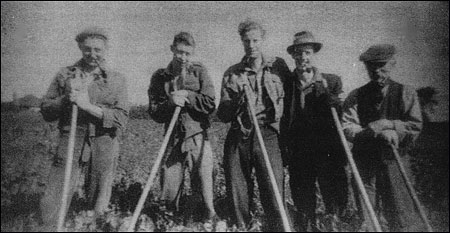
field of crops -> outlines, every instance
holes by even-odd
[[[38,199],[45,188],[45,181],[55,145],[54,140],[57,135],[56,124],[44,122],[39,113],[27,110],[18,112],[1,112],[1,231],[44,231],[40,223]],[[139,198],[162,140],[163,126],[147,119],[131,119],[122,140],[120,161],[116,172],[110,211],[95,220],[92,212],[83,207],[83,199],[74,199],[66,221],[66,227],[72,231],[122,231],[127,228],[131,213]],[[185,197],[182,201],[186,209],[181,216],[168,215],[158,207],[159,186],[154,184],[136,228],[139,231],[210,231],[214,230],[229,231],[239,230],[228,224],[225,199],[225,180],[222,168],[223,145],[227,128],[225,124],[214,122],[210,133],[215,157],[214,189],[216,207],[222,219],[215,229],[198,221],[199,198],[189,190],[189,179],[186,180]],[[435,230],[448,231],[448,123],[427,128],[419,141],[419,146],[415,151],[414,173],[416,177],[416,187],[426,208]],[[359,230],[349,221],[332,230],[351,231]],[[255,197],[255,220],[262,225],[260,205]],[[319,215],[324,211],[319,200],[317,211]],[[325,222],[328,216],[322,216],[319,220]],[[257,227],[254,231],[260,231]]]

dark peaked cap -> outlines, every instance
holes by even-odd
[[[90,27],[85,29],[76,36],[75,40],[79,43],[84,41],[87,37],[94,36],[98,36],[103,37],[106,42],[109,38],[109,36],[106,30],[102,28],[98,27]]]
[[[386,62],[391,59],[396,52],[396,47],[390,44],[378,44],[370,47],[365,52],[360,55],[359,60],[363,62]]]

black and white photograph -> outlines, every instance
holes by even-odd
[[[449,2],[443,1],[103,1],[1,1],[1,232],[12,232],[162,232],[449,232]]]

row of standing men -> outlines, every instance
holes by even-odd
[[[252,171],[255,171],[265,218],[263,229],[269,231],[282,231],[281,219],[250,114],[247,107],[252,104],[262,134],[278,189],[284,193],[284,176],[283,167],[288,166],[292,199],[298,211],[296,216],[292,216],[299,231],[314,230],[316,221],[316,181],[319,186],[327,212],[334,216],[340,216],[347,206],[349,191],[345,153],[334,123],[330,107],[337,109],[347,138],[353,145],[353,153],[371,201],[383,213],[391,230],[417,230],[418,217],[405,187],[401,182],[389,145],[406,149],[415,139],[422,128],[422,118],[418,99],[414,89],[398,83],[391,78],[391,72],[395,67],[395,47],[388,44],[373,45],[359,57],[366,66],[371,82],[351,92],[342,104],[342,81],[339,76],[320,72],[314,64],[314,57],[323,46],[306,30],[295,34],[293,44],[287,48],[297,67],[291,72],[283,59],[264,54],[265,29],[257,22],[248,19],[239,25],[238,30],[245,52],[241,61],[227,69],[223,78],[220,103],[217,109],[217,115],[221,121],[231,124],[224,146],[223,164],[226,178],[227,199],[230,207],[231,221],[241,228],[251,227],[253,191]],[[123,75],[107,67],[104,61],[104,55],[108,47],[108,35],[102,28],[88,28],[76,36],[83,57],[75,64],[58,71],[42,103],[41,111],[46,121],[59,120],[58,127],[60,132],[58,149],[50,173],[46,190],[40,201],[42,219],[48,227],[55,226],[63,188],[64,168],[72,102],[80,109],[78,121],[75,155],[71,185],[70,198],[74,194],[79,175],[84,167],[89,167],[87,198],[99,215],[108,209],[119,152],[119,139],[127,123],[129,109],[126,80]],[[169,143],[162,169],[162,186],[161,201],[168,210],[178,211],[186,165],[190,169],[193,189],[201,194],[205,209],[204,220],[214,222],[218,219],[213,202],[213,152],[208,138],[209,116],[216,110],[214,85],[203,64],[190,60],[196,46],[193,36],[185,31],[175,35],[171,48],[174,57],[167,67],[156,71],[152,76],[149,89],[149,114],[156,122],[165,123],[166,130],[176,105],[183,108]],[[362,220],[367,210],[356,197]],[[245,98],[244,85],[250,89],[250,98]],[[371,223],[363,223],[370,228]]]

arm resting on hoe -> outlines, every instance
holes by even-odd
[[[412,90],[405,88],[402,97],[402,101],[404,102],[405,110],[403,119],[390,120],[383,130],[395,130],[399,137],[400,146],[404,146],[415,141],[422,127],[422,117],[418,100],[417,94]],[[344,132],[348,140],[353,143],[354,141],[365,140],[368,138],[372,138],[375,136],[373,131],[368,127],[362,127],[357,112],[357,96],[356,91],[352,91],[344,102],[342,121]]]
[[[201,68],[199,72],[199,80],[201,88],[199,92],[188,90],[187,89],[188,95],[187,97],[190,103],[186,105],[188,111],[193,111],[201,114],[210,115],[216,109],[215,102],[215,89],[210,77],[207,72],[205,68]]]

